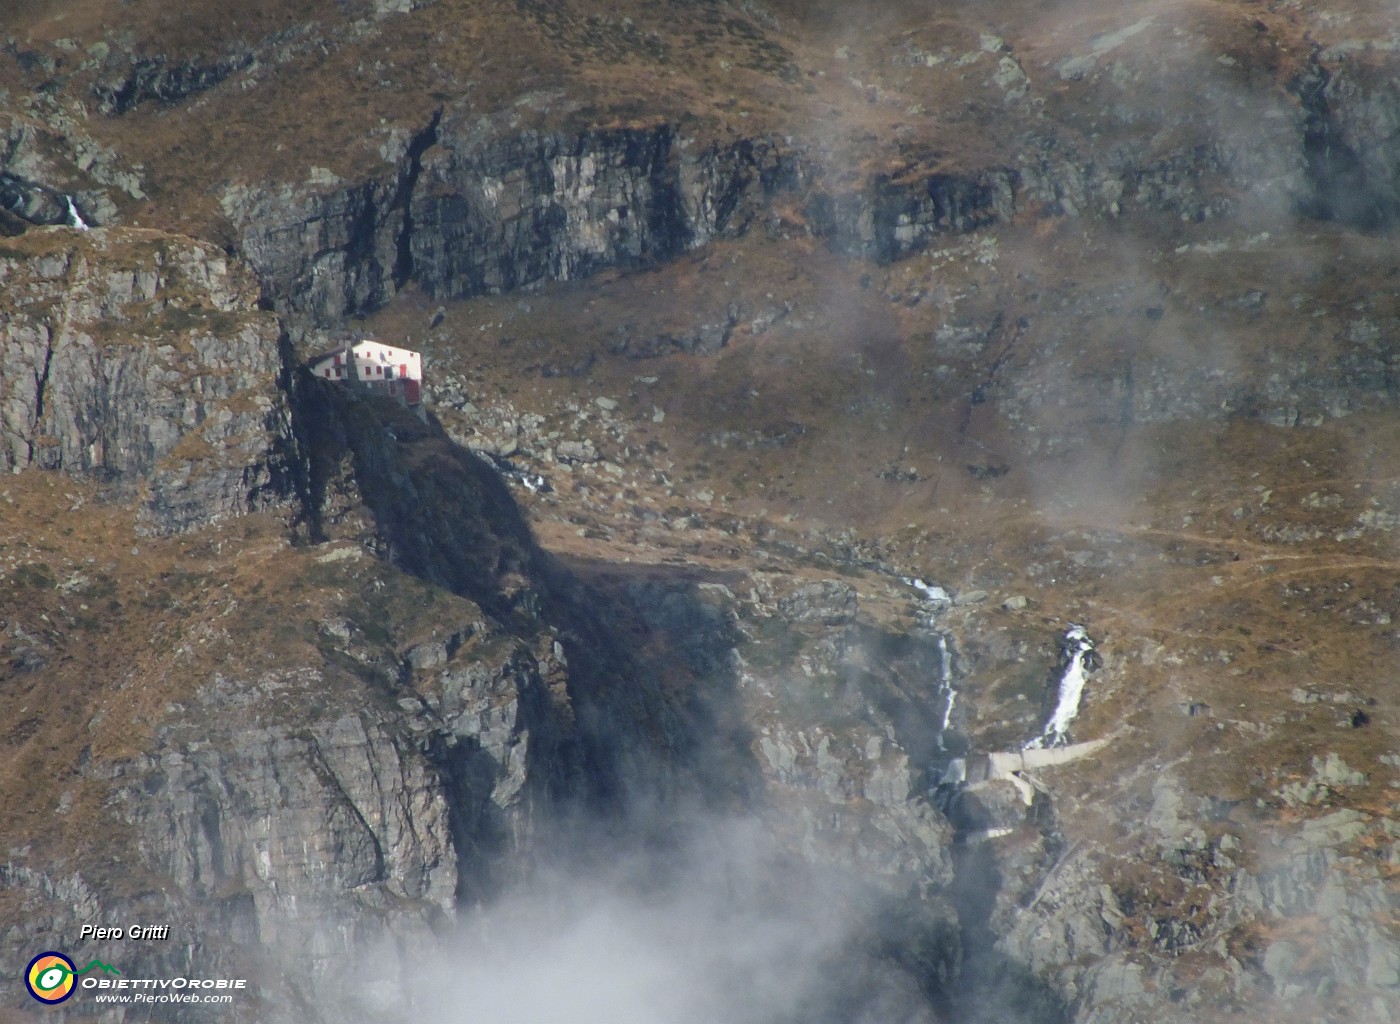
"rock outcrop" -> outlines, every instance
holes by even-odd
[[[251,53],[239,52],[206,62],[172,62],[160,56],[135,60],[123,78],[99,83],[92,89],[99,108],[104,114],[113,115],[125,114],[144,102],[151,101],[170,104],[213,87],[234,73],[250,65],[255,60]]]
[[[0,466],[11,472],[32,466],[102,481],[123,496],[145,489],[145,527],[160,533],[186,530],[266,505],[279,499],[278,440],[286,434],[288,408],[277,383],[282,367],[278,321],[256,310],[257,285],[246,270],[207,245],[154,232],[120,229],[85,232],[59,228],[12,241],[0,257],[8,317],[0,332]]]
[[[1006,889],[998,894],[992,920],[995,948],[1070,995],[1074,1020],[1107,1023],[1150,1012],[1162,1020],[1188,1022],[1227,1006],[1247,1010],[1305,1000],[1363,1019],[1389,1020],[1400,1002],[1393,927],[1383,923],[1393,913],[1394,897],[1367,847],[1390,844],[1393,827],[1360,812],[1345,809],[1290,827],[1242,838],[1236,831],[1203,830],[1204,815],[1168,776],[1158,780],[1137,867],[1105,860],[1102,852],[1082,845],[1069,849],[1003,846],[1000,856]]]
[[[223,197],[224,209],[240,234],[242,250],[258,270],[279,310],[324,324],[380,306],[411,278],[435,297],[463,298],[582,278],[605,268],[655,265],[715,238],[747,231],[777,195],[790,194],[804,205],[810,230],[843,252],[886,262],[926,249],[937,238],[1008,221],[1021,210],[1111,216],[1133,210],[1201,219],[1228,211],[1223,196],[1233,165],[1222,151],[1207,146],[1162,156],[1127,150],[1109,164],[1052,157],[967,173],[910,173],[899,179],[878,176],[854,189],[825,181],[837,168],[825,168],[789,144],[761,137],[705,146],[669,125],[575,133],[528,133],[500,138],[458,114],[439,114],[405,145],[392,174],[356,183],[279,184],[265,189],[234,188]]]
[[[462,114],[438,114],[405,144],[392,175],[359,183],[233,190],[224,197],[224,209],[240,233],[242,249],[260,274],[279,310],[323,323],[380,306],[411,278],[434,296],[462,298],[584,277],[605,267],[654,265],[713,238],[745,229],[776,191],[790,187],[800,177],[796,161],[776,143],[759,139],[703,148],[680,138],[672,125],[566,133],[531,133],[496,139]]]
[[[1348,47],[1319,52],[1307,70],[1292,83],[1304,110],[1303,143],[1311,189],[1302,206],[1311,215],[1333,219],[1368,230],[1392,228],[1400,219],[1400,152],[1395,141],[1400,135],[1400,98],[1392,68],[1370,60],[1348,61]]]
[[[415,238],[410,242],[417,276],[434,296],[473,295],[586,276],[604,266],[661,262],[684,249],[690,234],[681,206],[673,134],[669,128],[590,133],[577,137],[527,136],[472,152],[470,134],[448,123],[442,150],[430,155],[424,191],[414,204]]]
[[[334,619],[319,625],[316,647],[270,671],[194,670],[186,647],[151,658],[137,684],[154,687],[171,672],[196,678],[179,703],[166,709],[143,753],[89,762],[80,783],[101,792],[111,856],[144,879],[133,893],[129,874],[92,882],[23,865],[24,851],[13,851],[2,878],[30,922],[7,933],[5,943],[19,949],[52,935],[65,936],[71,954],[117,959],[126,976],[175,976],[189,971],[248,978],[256,994],[231,1012],[234,1020],[397,1019],[404,997],[404,980],[452,929],[459,904],[474,905],[529,869],[533,837],[549,827],[551,800],[569,785],[554,779],[561,736],[557,713],[566,667],[553,640],[506,632],[467,602],[451,602],[434,613],[438,637],[410,644],[403,631],[423,627],[424,618]],[[358,548],[339,545],[305,562],[323,580],[377,586],[394,601],[404,578],[380,574]],[[76,940],[80,925],[136,922],[169,924],[169,942],[113,948]],[[207,634],[210,643],[244,638]],[[111,671],[124,676],[132,667],[118,662]]]
[[[0,227],[6,228],[2,234],[18,234],[31,225],[70,225],[72,221],[68,197],[59,191],[11,173],[0,173],[0,215],[5,218]]]
[[[735,873],[780,906],[809,881],[837,879],[813,997],[782,1020],[1190,1021],[1229,1013],[1382,1021],[1400,1018],[1394,803],[1372,778],[1395,705],[1345,692],[1328,702],[1351,761],[1318,751],[1302,672],[1388,657],[1395,485],[1386,453],[1400,381],[1395,305],[1340,282],[1353,264],[1382,282],[1389,256],[1351,254],[1400,222],[1400,106],[1388,41],[1299,48],[1291,11],[1231,12],[1228,27],[1157,13],[1125,26],[1087,18],[1027,49],[954,20],[835,48],[789,4],[800,48],[752,4],[672,5],[694,39],[567,4],[467,5],[416,19],[417,0],[372,0],[281,29],[259,8],[261,43],[211,39],[205,52],[8,41],[0,101],[24,83],[0,144],[0,461],[15,527],[0,540],[0,736],[8,776],[34,783],[34,807],[8,796],[0,947],[12,961],[54,944],[85,961],[111,948],[73,938],[83,924],[169,923],[169,943],[122,947],[124,973],[249,976],[259,993],[231,1011],[238,1022],[420,1020],[417,967],[480,908],[551,868],[642,853],[636,890],[670,886],[695,865],[673,855],[716,820],[763,832],[759,869]],[[1049,654],[1027,635],[1087,610],[1118,633],[1198,645],[1125,694],[1123,657],[1095,678],[1083,739],[1116,714],[1129,742],[1028,752]],[[292,341],[382,310],[382,329],[415,335],[445,420],[306,376]],[[374,110],[315,128],[290,113],[264,167],[190,152],[211,120],[332,92],[352,74]],[[617,268],[586,310],[569,288],[510,302],[450,303],[584,279]],[[91,211],[94,223],[179,221],[224,244],[123,227],[67,229]],[[1248,739],[1235,794],[1200,795]],[[549,532],[554,557],[539,547],[509,481]],[[1122,463],[1149,444],[1161,470],[1136,476]],[[1238,693],[1261,708],[1203,721]],[[1162,424],[1212,449],[1194,462]],[[97,506],[91,541],[62,532]],[[1179,699],[1183,722],[1144,734]]]
[[[1247,138],[1235,144],[1196,130],[1175,150],[1142,139],[1101,154],[1053,135],[1023,138],[1018,156],[974,170],[914,170],[852,181],[845,169],[788,141],[764,136],[706,145],[666,121],[643,127],[516,133],[455,110],[439,110],[423,128],[383,154],[393,164],[390,173],[356,182],[332,179],[231,188],[222,204],[278,310],[322,324],[380,307],[411,279],[438,298],[463,298],[583,278],[605,268],[653,266],[714,239],[740,234],[767,216],[774,201],[786,195],[804,211],[804,229],[844,253],[887,263],[926,250],[938,239],[1008,222],[1019,215],[1114,218],[1140,214],[1198,221],[1227,217],[1241,209],[1240,191],[1253,190],[1248,206],[1301,202],[1321,210],[1309,195],[1338,192],[1316,157],[1318,132],[1363,134],[1341,126],[1326,108],[1301,118],[1277,95],[1257,115],[1282,122],[1297,145],[1270,145],[1262,155]],[[1392,107],[1379,100],[1359,107],[1370,124]],[[1371,163],[1385,164],[1385,153],[1368,149]],[[1320,84],[1307,95],[1322,97],[1327,90]]]

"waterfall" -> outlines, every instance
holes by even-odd
[[[1067,742],[1070,723],[1078,714],[1087,677],[1092,668],[1091,660],[1095,646],[1082,625],[1072,624],[1061,643],[1061,649],[1069,659],[1060,680],[1056,707],[1040,736],[1027,745],[1027,749],[1036,749],[1048,746],[1060,746]]]
[[[951,598],[943,587],[930,584],[920,578],[901,576],[900,580],[920,592],[924,599],[938,608],[944,607],[951,604]]]
[[[943,706],[943,710],[938,740],[939,749],[943,749],[943,733],[949,729],[957,695],[954,687],[950,651],[946,634],[939,632],[937,636],[937,644],[940,660],[940,677],[937,695]],[[927,582],[920,578],[901,575],[900,580],[917,591],[929,607],[928,626],[932,627],[934,615],[944,610],[953,603],[945,588]]]
[[[70,222],[69,226],[81,230],[88,230],[89,226],[82,218],[71,196],[65,196],[67,206],[67,210]]]
[[[942,732],[946,732],[950,726],[952,714],[958,693],[952,684],[952,672],[950,652],[945,635],[939,633],[937,643],[940,658],[941,670],[940,686],[938,691],[939,696],[945,700],[945,706],[940,730],[939,743],[942,744]]]

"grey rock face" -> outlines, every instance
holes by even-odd
[[[445,126],[443,149],[428,162],[423,191],[413,202],[414,237],[411,243],[416,275],[433,296],[461,296],[504,291],[552,280],[570,280],[609,266],[661,261],[682,250],[688,241],[673,157],[674,137],[668,129],[586,133],[576,138],[528,135],[472,152],[449,123]]]
[[[902,183],[879,178],[862,191],[837,195],[819,192],[810,200],[808,209],[818,233],[828,238],[835,249],[886,262],[926,248],[932,238],[940,234],[963,233],[1011,218],[1015,208],[1016,173],[999,168],[968,175],[937,174]]]
[[[1293,85],[1305,109],[1304,146],[1312,192],[1303,205],[1306,212],[1368,229],[1391,227],[1400,219],[1400,152],[1396,141],[1400,136],[1400,94],[1392,71],[1363,62],[1347,63],[1345,53],[1322,53]]]
[[[331,624],[321,648],[331,654],[254,675],[214,673],[189,701],[167,708],[146,753],[84,767],[87,785],[102,785],[123,870],[156,882],[137,898],[108,884],[89,885],[80,875],[52,875],[23,863],[25,850],[12,850],[0,877],[24,910],[25,925],[0,936],[6,948],[22,949],[51,936],[77,937],[80,925],[155,920],[172,925],[169,942],[123,946],[120,966],[131,977],[198,970],[250,978],[260,997],[233,1007],[233,1020],[306,1020],[299,1000],[313,999],[324,1020],[395,1020],[403,997],[402,980],[451,927],[459,902],[489,898],[510,875],[526,871],[531,837],[546,826],[549,776],[562,764],[549,687],[565,670],[549,635],[530,644],[477,616],[442,639],[414,646],[386,674],[375,667],[385,652],[355,627]],[[116,955],[101,944],[69,942],[73,955]],[[343,582],[354,583],[358,559],[339,559]]]
[[[140,174],[122,160],[115,150],[93,139],[80,109],[75,110],[44,91],[0,111],[0,235],[16,235],[35,225],[70,225],[67,199],[72,197],[84,221],[90,224],[111,224],[118,216],[118,203],[126,199],[145,199]]]
[[[294,963],[311,990],[351,1011],[356,961],[362,944],[382,930],[401,936],[405,953],[427,944],[453,912],[457,877],[447,806],[437,774],[411,741],[380,716],[365,712],[311,722],[308,728],[243,728],[238,735],[166,736],[153,754],[120,767],[112,799],[115,813],[135,831],[144,868],[167,880],[166,900],[175,916],[198,923],[180,938],[195,939],[280,987]],[[270,956],[249,958],[259,946]],[[217,705],[227,693],[210,697]]]
[[[268,294],[281,310],[305,315],[321,323],[332,323],[353,312],[381,305],[391,293],[402,211],[390,210],[396,190],[393,181],[369,181],[351,189],[330,189],[280,185],[267,190],[236,191],[224,197],[224,209],[242,232],[242,250],[266,284]]]
[[[738,684],[747,717],[757,732],[753,742],[772,802],[792,819],[779,830],[796,830],[807,858],[853,867],[895,892],[915,891],[925,898],[951,879],[952,824],[928,802],[928,770],[937,752],[943,719],[932,698],[948,668],[946,648],[925,633],[897,637],[870,626],[859,615],[859,596],[853,586],[836,579],[802,585],[769,605],[747,610],[741,628],[778,645],[775,652],[762,643],[747,642],[738,661]]]
[[[46,237],[25,239],[22,250],[0,260],[9,314],[0,331],[0,470],[15,471],[31,466],[93,478],[129,495],[142,483],[151,488],[145,511],[146,527],[159,532],[179,531],[274,501],[275,443],[288,417],[276,380],[281,368],[277,321],[252,309],[258,288],[249,274],[206,245],[147,232],[120,230],[81,232],[57,229]]]
[[[226,56],[208,63],[190,62],[171,62],[161,56],[136,61],[124,77],[100,83],[92,89],[101,112],[111,115],[125,114],[146,100],[171,103],[213,87],[235,72],[251,64],[254,58],[251,52]]]
[[[465,297],[584,277],[605,267],[653,265],[714,238],[746,231],[778,192],[802,193],[812,230],[840,250],[886,262],[924,249],[936,238],[1003,222],[1028,207],[1111,216],[1133,208],[1198,218],[1222,212],[1216,192],[1232,168],[1225,154],[1210,148],[1163,156],[1127,151],[1102,164],[1059,157],[961,174],[937,173],[897,180],[878,178],[857,191],[834,191],[823,182],[823,169],[792,148],[762,138],[700,148],[669,125],[563,134],[531,132],[499,139],[457,114],[437,117],[409,143],[392,174],[342,186],[284,184],[265,189],[236,188],[224,196],[224,209],[240,232],[244,251],[262,276],[279,308],[323,323],[379,306],[411,277],[437,297]],[[709,351],[723,344],[701,339]]]
[[[1386,1019],[1400,1008],[1400,987],[1392,970],[1396,938],[1393,927],[1375,923],[1393,917],[1395,898],[1373,858],[1362,852],[1367,842],[1388,834],[1384,824],[1359,811],[1342,810],[1261,836],[1265,866],[1247,869],[1238,864],[1242,840],[1232,834],[1212,839],[1201,829],[1202,811],[1168,776],[1154,784],[1141,855],[1151,886],[1194,888],[1200,903],[1188,914],[1157,905],[1148,885],[1104,885],[1104,866],[1089,845],[1066,850],[1049,870],[1029,870],[1014,857],[1002,859],[1006,876],[1035,880],[1032,892],[1002,894],[994,920],[998,948],[1028,965],[1070,997],[1075,1021],[1119,1021],[1145,1012],[1163,1020],[1188,1022],[1224,1006],[1258,1007],[1269,999],[1320,998],[1336,1011],[1345,1005],[1365,1019]],[[1258,943],[1257,935],[1278,935],[1277,939]]]
[[[854,587],[837,580],[826,580],[800,586],[790,595],[780,601],[779,606],[784,615],[798,622],[815,621],[831,625],[847,622],[854,618],[858,605],[858,595]]]
[[[574,135],[530,133],[483,145],[470,125],[445,117],[438,150],[425,154],[424,173],[412,205],[413,234],[410,242],[414,275],[432,295],[460,297],[579,278],[608,266],[635,266],[659,262],[718,236],[743,230],[772,193],[794,182],[797,172],[791,157],[769,142],[750,140],[697,152],[668,125],[637,129],[596,130]]]
[[[21,222],[19,226],[31,224],[50,225],[67,225],[70,218],[65,195],[56,190],[26,179],[11,173],[0,173],[0,210]]]
[[[325,324],[381,305],[410,279],[438,297],[464,297],[577,279],[603,268],[652,265],[718,237],[742,233],[766,214],[774,196],[790,193],[803,204],[808,230],[841,251],[887,262],[928,248],[938,237],[968,232],[1027,214],[1115,218],[1138,213],[1198,221],[1230,216],[1245,204],[1281,211],[1298,203],[1308,212],[1374,226],[1387,223],[1397,207],[1392,140],[1399,102],[1383,74],[1331,72],[1322,64],[1294,85],[1302,111],[1280,92],[1251,97],[1250,122],[1271,124],[1269,139],[1236,138],[1228,129],[1185,124],[1175,149],[1138,136],[1100,153],[1066,127],[1026,133],[1010,157],[987,166],[877,176],[857,186],[842,184],[843,170],[789,142],[761,136],[705,146],[666,122],[644,127],[510,133],[464,108],[440,111],[394,154],[385,173],[349,183],[330,179],[233,188],[224,195],[224,208],[278,309]]]
[[[224,209],[241,233],[244,249],[282,310],[330,323],[351,312],[378,307],[411,277],[435,296],[465,297],[581,277],[607,266],[633,266],[660,261],[726,232],[741,231],[762,206],[763,199],[796,177],[795,165],[777,147],[755,139],[692,154],[671,128],[597,130],[575,135],[539,133],[486,142],[465,119],[449,116],[434,120],[408,144],[392,175],[337,188],[284,185],[266,190],[234,190],[224,197]]]
[[[255,893],[308,900],[323,889],[332,891],[384,884],[395,896],[427,899],[448,910],[455,887],[455,867],[444,844],[446,807],[440,792],[432,790],[426,766],[378,723],[350,715],[315,723],[308,734],[298,736],[280,729],[245,731],[231,750],[187,740],[178,749],[136,762],[125,771],[115,799],[128,821],[138,827],[149,865],[171,878],[182,893],[205,899],[231,880]],[[250,818],[228,814],[236,807],[257,807],[266,813]],[[169,793],[169,800],[147,800],[151,788]],[[131,789],[128,775],[140,780],[142,791]]]

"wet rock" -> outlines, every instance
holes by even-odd
[[[0,210],[12,220],[6,222],[14,225],[14,230],[6,230],[4,234],[17,234],[29,225],[69,225],[71,220],[68,207],[68,196],[63,192],[23,178],[11,173],[0,172]]]

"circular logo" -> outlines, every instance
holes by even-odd
[[[72,995],[75,985],[75,965],[66,955],[51,951],[39,954],[29,963],[25,976],[26,989],[35,999],[47,1004],[54,1004],[64,1001]]]

